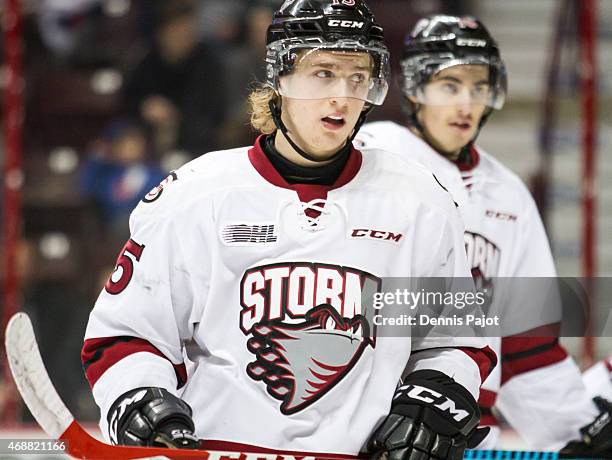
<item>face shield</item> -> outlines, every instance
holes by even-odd
[[[328,44],[316,43],[309,46],[302,43],[286,47],[279,52],[277,56],[282,65],[268,66],[273,74],[269,76],[279,94],[284,97],[294,99],[312,100],[342,98],[350,98],[363,101],[373,105],[382,105],[388,91],[389,57],[387,50],[381,47],[366,46],[354,41],[344,40]]]
[[[492,109],[501,109],[505,102],[507,83],[505,69],[500,60],[476,55],[450,59],[438,56],[420,56],[417,63],[413,60],[403,61],[402,66],[404,78],[404,94],[418,104],[437,106],[448,106],[471,105],[482,106]],[[458,66],[464,66],[459,73],[455,74],[450,72],[442,73],[445,69],[454,68]]]

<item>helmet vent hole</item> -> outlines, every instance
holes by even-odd
[[[289,27],[294,33],[301,33],[299,32],[307,33],[318,32],[320,29],[316,23],[310,22],[307,22],[303,23],[298,23],[290,24]]]

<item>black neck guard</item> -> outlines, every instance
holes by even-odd
[[[331,162],[321,166],[307,167],[298,165],[288,160],[279,153],[274,145],[275,135],[268,135],[263,140],[261,145],[265,154],[279,174],[290,184],[300,183],[304,184],[325,185],[333,185],[341,174],[349,158],[352,148],[352,144],[345,145],[338,153],[334,155]]]

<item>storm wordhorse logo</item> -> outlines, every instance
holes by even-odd
[[[471,273],[474,280],[477,291],[485,294],[487,304],[491,303],[493,299],[495,287],[493,281],[498,274],[501,257],[501,251],[494,243],[485,237],[479,234],[465,231],[464,236],[464,241],[468,263],[471,268]]]
[[[241,330],[250,337],[246,346],[256,359],[248,364],[246,370],[249,377],[264,384],[268,393],[282,402],[279,408],[283,414],[291,414],[301,410],[317,401],[343,379],[352,369],[369,345],[375,348],[375,327],[371,327],[368,319],[373,309],[371,305],[373,293],[380,290],[381,280],[373,275],[351,268],[309,263],[271,265],[248,270],[241,282]]]

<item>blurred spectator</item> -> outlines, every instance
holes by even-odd
[[[120,239],[127,239],[129,214],[147,192],[159,184],[167,174],[150,160],[149,155],[147,138],[142,127],[135,123],[127,120],[119,120],[110,124],[101,138],[93,143],[93,148],[83,166],[81,178],[82,192],[93,201],[99,209],[106,226]]]
[[[92,19],[97,15],[102,0],[40,0],[38,15],[40,32],[45,45],[54,53],[63,57],[68,57],[75,53],[76,49],[90,31],[93,23]]]
[[[207,42],[222,45],[234,42],[239,36],[241,32],[241,18],[246,5],[245,0],[208,0],[195,3],[197,13],[199,36]]]
[[[175,149],[189,151],[194,157],[216,148],[217,129],[224,120],[226,102],[224,98],[224,72],[222,62],[215,51],[204,42],[198,41],[196,16],[190,2],[170,0],[159,7],[154,46],[128,77],[124,90],[124,102],[130,114],[141,119],[151,128],[156,149],[160,153]]]
[[[143,38],[143,31],[136,26],[136,20],[145,7],[137,0],[39,0],[36,7],[38,28],[41,40],[54,57],[77,67],[86,68],[113,67],[134,59],[135,49]]]
[[[255,135],[250,126],[247,105],[247,98],[255,82],[265,82],[265,67],[263,63],[265,59],[267,28],[271,21],[274,9],[279,5],[275,0],[249,0],[243,12],[242,19],[242,34],[241,39],[225,57],[227,68],[227,96],[228,116],[221,132],[221,144],[226,147],[238,144],[251,144]]]
[[[420,17],[423,16],[436,13],[457,15],[468,14],[475,14],[473,0],[413,0],[409,6],[403,5],[408,2],[400,0],[402,8],[406,8],[412,10],[413,13]],[[406,30],[410,30],[409,26]]]

